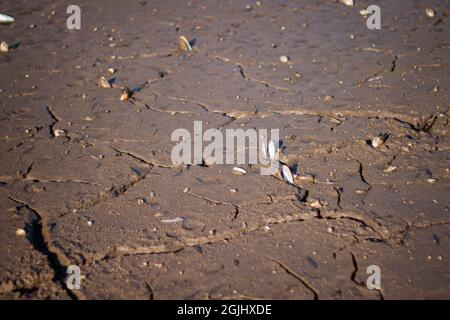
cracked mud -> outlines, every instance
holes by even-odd
[[[333,1],[261,1],[249,10],[239,1],[77,1],[82,10],[82,30],[68,31],[65,1],[27,1],[5,1],[1,10],[16,17],[15,24],[0,27],[0,41],[7,41],[13,49],[0,55],[0,299],[347,299],[450,298],[450,138],[449,127],[450,105],[450,5],[444,1],[377,1],[382,10],[382,30],[368,30],[359,11],[372,3],[361,0],[352,8]],[[234,175],[231,165],[177,166],[171,162],[171,133],[180,127],[192,130],[194,121],[201,121],[206,128],[279,129],[283,145],[281,160],[296,168],[295,187],[276,177],[260,175],[257,166],[244,166],[248,174]],[[83,276],[81,290],[66,288],[65,279],[68,265],[79,265]],[[367,267],[374,264],[381,268],[381,290],[367,289]],[[192,52],[177,51],[177,39],[181,34],[195,40]],[[370,140],[386,132],[389,138],[378,148],[371,147]],[[95,84],[102,76],[114,79],[110,89],[102,89]],[[127,101],[118,100],[123,87],[129,87],[133,96]],[[433,7],[438,14],[432,19],[424,14],[426,7]],[[285,65],[278,60],[283,54],[290,58]],[[25,237],[16,236],[16,229],[25,229]],[[299,189],[308,193],[299,202]],[[109,67],[118,71],[109,76]]]

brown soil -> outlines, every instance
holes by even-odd
[[[171,299],[345,299],[450,298],[450,179],[449,86],[450,64],[450,3],[445,1],[376,1],[382,10],[382,30],[368,30],[359,11],[372,2],[360,0],[354,8],[332,1],[260,1],[261,5],[239,1],[77,1],[82,10],[81,30],[66,29],[67,1],[17,1],[3,1],[0,11],[17,17],[15,24],[0,27],[0,40],[10,43],[11,51],[0,55],[0,299],[76,298]],[[176,166],[171,163],[171,134],[177,127],[192,130],[194,120],[202,120],[205,128],[279,128],[284,146],[282,160],[297,167],[297,186],[309,192],[305,203],[298,200],[296,188],[275,177],[260,175],[257,167],[247,166],[247,175],[233,175],[230,165]],[[83,276],[81,290],[68,290],[64,280],[68,265],[79,265]],[[381,290],[369,290],[365,284],[369,264],[381,267]],[[182,35],[195,42],[192,53],[177,51],[177,38]],[[382,133],[391,134],[385,144],[375,149],[366,142]],[[423,132],[417,122],[432,115],[438,117],[430,131]],[[129,101],[120,101],[121,87],[140,88]],[[115,79],[112,89],[100,89],[95,83],[103,76]],[[429,18],[424,12],[427,7],[436,9],[436,18]],[[184,217],[184,222],[164,224],[164,220]],[[279,63],[282,54],[291,58],[288,64]],[[15,236],[18,228],[26,230],[26,237]],[[107,74],[110,67],[118,71],[113,75]]]

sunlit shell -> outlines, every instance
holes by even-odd
[[[130,88],[124,88],[124,89],[120,97],[121,102],[122,101],[126,101],[130,98],[131,94],[131,93],[129,89]]]
[[[284,165],[282,165],[281,171],[283,178],[286,182],[290,184],[294,184],[294,180],[291,172],[288,166]]]
[[[9,45],[4,41],[0,43],[0,51],[1,53],[5,53],[9,52]]]
[[[178,218],[170,219],[166,219],[160,221],[163,223],[173,223],[184,222],[184,218],[180,217],[176,217]]]
[[[425,11],[426,15],[431,18],[434,18],[436,14],[435,10],[430,8],[427,8]]]
[[[4,14],[0,13],[0,24],[10,24],[14,22],[15,20],[16,19],[12,17]]]
[[[275,158],[276,152],[276,148],[274,142],[271,140],[268,145],[268,149],[267,152],[271,160],[274,160]]]
[[[354,0],[340,0],[340,2],[348,6],[354,6]]]
[[[102,88],[112,88],[112,87],[110,83],[105,77],[101,77],[101,78],[97,83],[98,86]]]
[[[57,137],[65,137],[66,135],[66,131],[61,129],[58,129],[54,130],[54,136]]]
[[[192,48],[188,39],[184,36],[180,36],[179,39],[179,49],[183,51],[192,51]]]
[[[234,167],[233,170],[233,172],[240,174],[246,174],[247,172],[246,170],[240,167]]]
[[[290,62],[289,61],[289,57],[285,55],[281,56],[280,57],[280,62],[285,64],[286,63]]]

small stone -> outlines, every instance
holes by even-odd
[[[238,190],[236,189],[230,189],[230,192],[234,194],[235,192],[236,194]]]
[[[144,198],[140,198],[139,200],[138,198],[138,204],[141,205],[145,204],[145,202],[146,202]]]
[[[285,64],[289,62],[289,57],[285,55],[281,55],[283,56],[279,56],[281,57],[279,58],[281,63]]]
[[[114,68],[109,68],[108,71],[109,74],[113,74],[117,72],[116,71]]]
[[[16,235],[16,236],[20,237],[24,237],[26,235],[26,231],[24,229],[18,228],[20,229],[17,229],[15,233]]]
[[[246,11],[248,11],[252,10],[252,6],[250,5],[246,5],[245,8]]]
[[[151,191],[149,195],[150,199],[154,199],[156,195],[156,193],[152,191],[152,193]]]
[[[87,224],[88,226],[92,226],[93,224],[93,222],[89,220],[88,219]]]
[[[437,182],[437,179],[433,178],[428,178],[427,181],[428,183],[433,184]]]
[[[430,8],[426,8],[425,13],[429,18],[434,18],[436,14],[436,11],[434,9]]]
[[[189,191],[190,189],[188,187],[184,189],[183,192],[184,193],[190,192]]]
[[[327,230],[328,233],[333,233],[334,229],[332,227],[328,227]]]
[[[324,101],[326,102],[330,102],[334,100],[334,97],[330,95],[326,95],[328,96],[325,96]]]

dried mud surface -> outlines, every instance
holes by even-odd
[[[375,1],[382,9],[382,30],[368,31],[359,10],[373,3],[359,0],[354,8],[331,1],[260,1],[261,5],[236,1],[77,1],[82,9],[82,30],[66,29],[66,1],[17,1],[2,1],[1,11],[17,17],[13,25],[0,27],[0,40],[9,42],[12,51],[0,55],[0,298],[5,299],[236,299],[399,299],[450,298],[449,125],[450,7],[447,1]],[[247,166],[248,174],[237,177],[227,165],[177,167],[171,163],[171,132],[178,128],[193,129],[193,120],[202,120],[205,128],[279,128],[284,146],[282,160],[297,167],[297,186],[309,192],[306,202],[299,202],[295,188],[272,176],[261,176],[257,168]],[[80,266],[83,276],[81,290],[68,290],[64,282],[66,267],[74,264]],[[381,290],[368,290],[365,284],[369,264],[381,267]],[[192,53],[177,51],[177,39],[181,34],[196,40]],[[381,148],[373,148],[366,142],[384,131],[391,135]],[[421,132],[417,120],[432,115],[438,118],[429,132]],[[115,78],[114,89],[100,89],[95,85],[100,76]],[[120,101],[120,85],[138,89],[130,101]],[[438,12],[432,20],[423,13],[427,6]],[[280,55],[290,56],[289,64],[280,64]],[[25,238],[14,235],[19,227],[26,231]],[[184,222],[163,222],[183,216]],[[65,130],[66,136],[54,135],[57,130]],[[114,75],[108,75],[108,68],[118,69]]]

